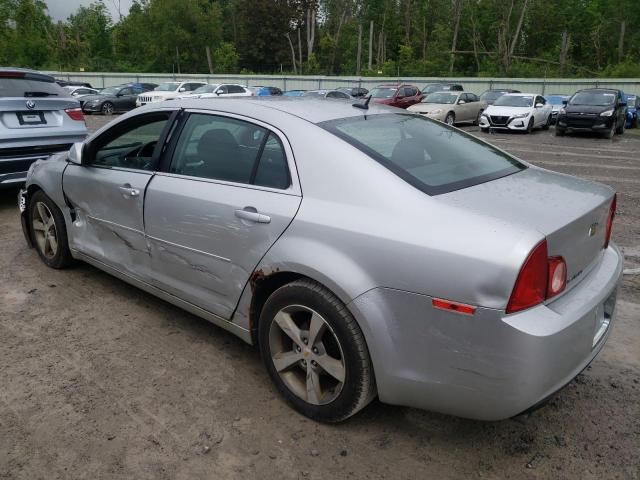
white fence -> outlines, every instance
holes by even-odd
[[[466,91],[479,93],[492,88],[509,88],[527,92],[545,94],[571,94],[580,89],[595,87],[605,87],[621,89],[626,93],[640,94],[640,78],[598,79],[593,78],[577,79],[508,78],[483,78],[479,77],[447,78],[425,77],[415,78],[311,76],[249,75],[164,74],[158,73],[112,73],[90,72],[46,72],[61,80],[87,82],[96,87],[105,87],[130,82],[144,82],[159,83],[175,80],[196,80],[211,83],[236,83],[249,86],[265,85],[278,87],[284,90],[302,89],[307,90],[324,88],[328,89],[347,86],[362,86],[369,89],[383,83],[410,83],[421,87],[428,83],[445,80],[460,83]]]

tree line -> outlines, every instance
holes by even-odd
[[[79,8],[64,21],[53,21],[42,0],[0,0],[0,64],[49,70],[202,73],[267,73],[390,76],[640,77],[640,2],[636,0],[135,0],[128,13],[119,10],[120,0],[99,0]],[[113,19],[104,1],[108,1],[118,12]]]

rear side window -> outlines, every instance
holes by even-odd
[[[49,97],[53,96],[62,97],[69,97],[70,93],[53,81],[42,81],[34,79],[20,78],[7,78],[2,76],[2,72],[0,72],[0,98],[5,97],[26,97],[30,98],[35,97]]]
[[[229,85],[228,88],[228,93],[243,93],[245,92],[244,88],[238,85]]]
[[[383,114],[370,116],[354,117],[320,123],[322,127],[353,145],[417,188],[430,195],[437,195],[464,188],[515,173],[527,167],[517,160],[468,134],[418,115],[398,114]]]
[[[286,189],[289,185],[289,176],[285,153],[281,143],[277,136],[263,127],[237,119],[205,114],[191,114],[185,123],[177,143],[170,168],[170,172],[178,174],[237,183],[252,184],[268,187]]]

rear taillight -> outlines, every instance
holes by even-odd
[[[75,108],[65,109],[65,111],[69,117],[73,120],[78,121],[85,121],[85,118],[81,108],[77,107],[79,108]]]
[[[566,286],[566,263],[562,257],[548,257],[548,249],[546,239],[535,246],[525,261],[520,271],[506,309],[506,313],[514,313],[534,306],[562,292]]]
[[[603,248],[606,249],[609,244],[612,232],[613,221],[616,213],[617,205],[617,194],[614,194],[610,207],[607,222],[605,236],[605,240]]]

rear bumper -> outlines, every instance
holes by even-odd
[[[608,338],[615,315],[616,290],[622,271],[622,256],[616,247],[610,246],[602,255],[600,260],[580,283],[556,300],[515,314],[507,315],[502,311],[480,307],[472,317],[434,309],[428,296],[382,288],[371,290],[348,304],[364,332],[373,362],[380,400],[387,403],[416,407],[480,420],[498,420],[514,416],[537,404],[567,384],[593,360]]]

